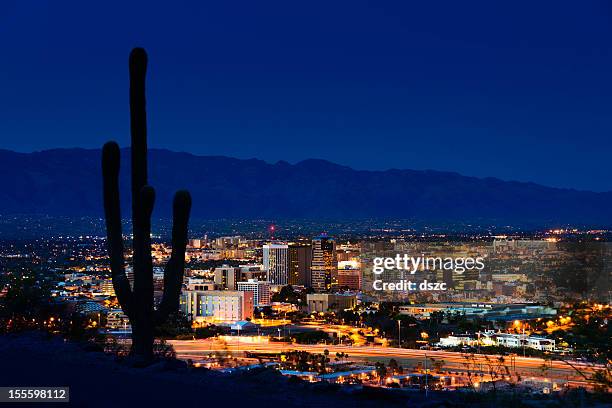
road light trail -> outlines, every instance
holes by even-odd
[[[500,356],[494,355],[463,354],[456,352],[408,349],[376,346],[366,346],[354,347],[342,345],[317,345],[294,344],[283,342],[265,342],[259,343],[243,342],[228,336],[223,342],[208,339],[192,341],[176,340],[169,341],[172,345],[180,358],[191,358],[204,357],[208,354],[216,352],[242,352],[246,351],[265,354],[279,353],[291,350],[297,350],[315,353],[322,353],[326,350],[333,354],[338,353],[346,353],[353,357],[373,361],[392,358],[409,362],[417,363],[425,358],[426,352],[429,359],[440,360],[444,362],[443,369],[453,371],[466,371],[466,364],[477,365],[486,371],[485,367]],[[513,367],[517,372],[528,375],[536,375],[541,372],[541,368],[545,363],[549,367],[546,377],[567,380],[583,380],[582,376],[565,362],[556,360],[548,361],[538,358],[514,356]],[[581,363],[572,363],[587,375],[592,375],[600,366]],[[509,367],[511,363],[511,356],[504,356],[504,365]]]

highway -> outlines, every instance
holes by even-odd
[[[312,353],[323,353],[327,348],[333,361],[336,353],[348,353],[349,359],[372,362],[381,361],[386,363],[392,358],[397,360],[399,364],[407,368],[416,366],[420,362],[423,367],[426,356],[428,367],[432,365],[432,361],[441,361],[443,371],[482,371],[486,373],[490,364],[499,356],[490,355],[488,364],[485,355],[475,354],[473,358],[466,358],[467,355],[457,352],[422,350],[375,346],[318,345],[293,344],[282,342],[269,342],[264,338],[259,342],[248,341],[249,337],[239,337],[223,336],[223,339],[212,339],[188,341],[182,340],[170,340],[179,358],[186,359],[193,359],[204,358],[209,354],[214,352],[241,353],[248,351],[258,353],[277,353],[292,350],[300,350]],[[524,377],[529,376],[562,380],[583,381],[584,377],[567,363],[563,361],[546,361],[542,359],[518,356],[511,357],[505,356],[504,366]],[[573,366],[577,368],[588,377],[597,369],[602,367],[584,363],[572,362]],[[545,364],[549,368],[546,370],[541,369]]]

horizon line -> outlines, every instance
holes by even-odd
[[[322,162],[360,172],[367,172],[382,173],[392,171],[410,171],[424,173],[435,173],[453,175],[480,180],[492,180],[510,183],[528,184],[552,189],[601,194],[612,193],[612,190],[591,190],[572,187],[565,187],[553,186],[532,181],[528,181],[512,179],[506,179],[495,176],[478,176],[468,175],[455,171],[446,170],[428,169],[401,168],[393,167],[382,169],[361,169],[353,167],[349,165],[342,164],[326,159],[312,157],[293,162],[282,159],[273,162],[262,159],[256,157],[242,158],[220,154],[208,154],[208,155],[179,150],[174,150],[163,147],[148,147],[148,151],[163,151],[178,154],[186,154],[195,157],[205,158],[210,157],[224,158],[244,161],[255,160],[273,166],[281,164],[286,164],[294,166],[302,164],[306,162]],[[0,151],[21,154],[33,154],[57,151],[83,150],[88,151],[101,151],[103,147],[84,147],[74,146],[72,147],[55,147],[22,151],[0,147]],[[127,150],[131,147],[120,147],[120,150]]]

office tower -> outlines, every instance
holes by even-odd
[[[231,291],[195,291],[185,290],[181,296],[181,309],[186,315],[191,317],[195,322],[234,322],[253,317],[253,292]]]
[[[311,275],[312,253],[312,246],[308,244],[295,243],[291,243],[288,248],[289,254],[289,270],[288,283],[291,285],[296,285],[310,287],[311,285]]]
[[[253,302],[255,306],[265,306],[270,304],[270,286],[269,282],[259,281],[256,279],[250,279],[247,281],[237,283],[239,291],[249,292],[253,293]]]
[[[462,273],[455,272],[454,270],[445,270],[436,270],[435,273],[437,282],[443,282],[447,284],[447,288],[451,288],[457,290],[462,290],[466,289],[470,287],[477,286],[479,279],[479,270],[475,269],[471,270],[467,270]]]
[[[237,282],[240,280],[240,268],[224,265],[214,269],[214,283],[220,287],[224,289],[235,290]]]
[[[436,282],[438,282],[445,283],[447,288],[454,288],[455,282],[453,278],[454,271],[453,270],[437,269],[436,271],[435,269],[436,278]]]
[[[312,288],[317,292],[323,292],[337,286],[338,271],[337,264],[335,240],[326,236],[321,236],[313,239],[312,249],[311,284]]]
[[[289,267],[288,256],[288,245],[284,244],[268,244],[263,246],[263,262],[264,268],[267,272],[267,281],[272,284],[277,285],[286,285],[288,282],[288,271]]]

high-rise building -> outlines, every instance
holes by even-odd
[[[475,269],[471,270],[467,270],[462,273],[458,273],[451,270],[439,269],[435,271],[436,281],[439,282],[444,282],[447,286],[447,288],[451,288],[457,290],[463,290],[476,285],[479,279],[480,270]]]
[[[311,287],[317,292],[329,291],[332,287],[336,287],[338,283],[338,271],[336,253],[336,244],[334,239],[326,236],[320,236],[312,240],[312,255],[311,278]]]
[[[272,284],[277,285],[284,285],[288,284],[288,271],[289,269],[288,244],[268,244],[263,246],[263,262],[264,268],[267,272],[267,281]]]
[[[253,293],[253,302],[255,306],[266,306],[270,304],[270,286],[269,282],[259,281],[256,279],[249,279],[248,281],[238,282],[238,291],[251,292]]]
[[[289,258],[289,267],[288,284],[309,287],[311,286],[311,275],[312,253],[312,246],[309,244],[295,243],[291,243],[288,248]]]
[[[240,291],[195,291],[185,290],[181,296],[181,309],[186,315],[191,317],[195,322],[234,322],[253,317],[253,293]]]

